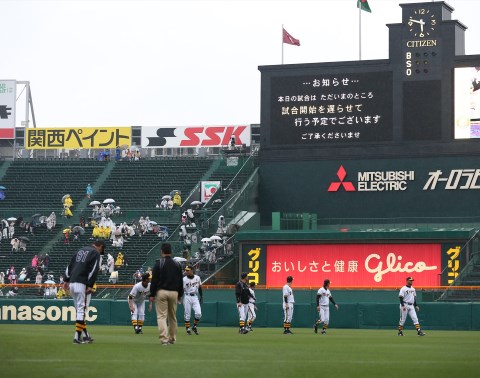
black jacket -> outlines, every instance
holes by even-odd
[[[171,291],[177,291],[179,299],[183,294],[183,275],[181,265],[170,257],[169,255],[157,260],[153,268],[152,273],[150,297],[155,297],[157,291],[161,289]]]
[[[248,304],[249,302],[249,297],[251,297],[255,299],[252,295],[247,284],[242,281],[238,281],[240,282],[237,282],[235,291],[236,299],[237,303]]]
[[[63,281],[73,283],[80,283],[84,284],[88,287],[93,287],[96,281],[98,272],[100,267],[100,254],[93,246],[89,246],[80,249],[73,255],[69,264],[65,272],[65,277]]]

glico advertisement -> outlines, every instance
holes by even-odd
[[[242,246],[242,271],[247,271],[249,281],[269,287],[280,287],[284,285],[287,276],[293,276],[296,287],[319,287],[324,279],[328,278],[337,287],[399,287],[403,285],[407,276],[413,276],[415,280],[415,286],[433,287],[444,286],[452,283],[458,271],[456,265],[461,265],[464,260],[460,246],[444,245],[437,243],[417,243],[415,244],[315,244],[309,245],[287,244],[246,244]]]

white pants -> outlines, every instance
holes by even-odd
[[[192,296],[188,294],[184,294],[183,305],[184,303],[184,318],[185,322],[190,321],[192,308],[194,312],[195,319],[199,320],[202,316],[200,303],[197,295]]]
[[[256,319],[255,306],[255,304],[253,303],[249,303],[248,306],[247,317],[247,321],[252,322]]]
[[[284,317],[284,323],[291,323],[291,322],[293,318],[294,307],[294,303],[288,303],[288,309],[286,308],[286,304],[284,301],[283,305]]]
[[[86,321],[86,312],[90,302],[91,294],[86,295],[86,285],[81,283],[72,283],[68,286],[70,287],[70,291],[76,311],[76,321]]]
[[[248,304],[241,304],[241,306],[236,308],[238,308],[239,317],[239,320],[245,322],[247,318],[248,310]]]
[[[132,314],[132,320],[137,320],[144,321],[145,319],[145,302],[143,299],[141,303],[134,302],[134,310]]]
[[[329,324],[329,306],[327,305],[325,306],[320,306],[319,309],[319,318],[320,322],[322,322],[327,325]]]
[[[403,308],[403,310],[401,305],[399,306],[400,310],[400,316],[399,325],[403,326],[406,320],[408,314],[412,320],[413,324],[415,325],[419,324],[416,312],[414,306],[415,305],[411,305],[405,304]]]

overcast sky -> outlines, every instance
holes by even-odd
[[[355,0],[213,0],[87,1],[0,0],[0,79],[30,80],[37,127],[69,126],[172,126],[240,124],[260,123],[260,73],[257,66],[281,64],[282,54],[282,24],[291,35],[300,40],[301,46],[284,45],[284,64],[359,60],[358,11]],[[398,3],[411,3],[419,1],[385,0],[368,0],[373,13],[362,12],[362,60],[388,59],[388,24],[401,22],[401,9]],[[449,0],[448,4],[455,8],[452,17],[466,25],[466,55],[480,54],[480,0]],[[20,95],[17,104],[17,126],[25,117],[25,99]],[[18,96],[24,87],[17,86]]]

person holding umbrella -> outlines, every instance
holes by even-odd
[[[90,183],[89,183],[86,188],[86,195],[89,200],[93,194],[93,189]]]

